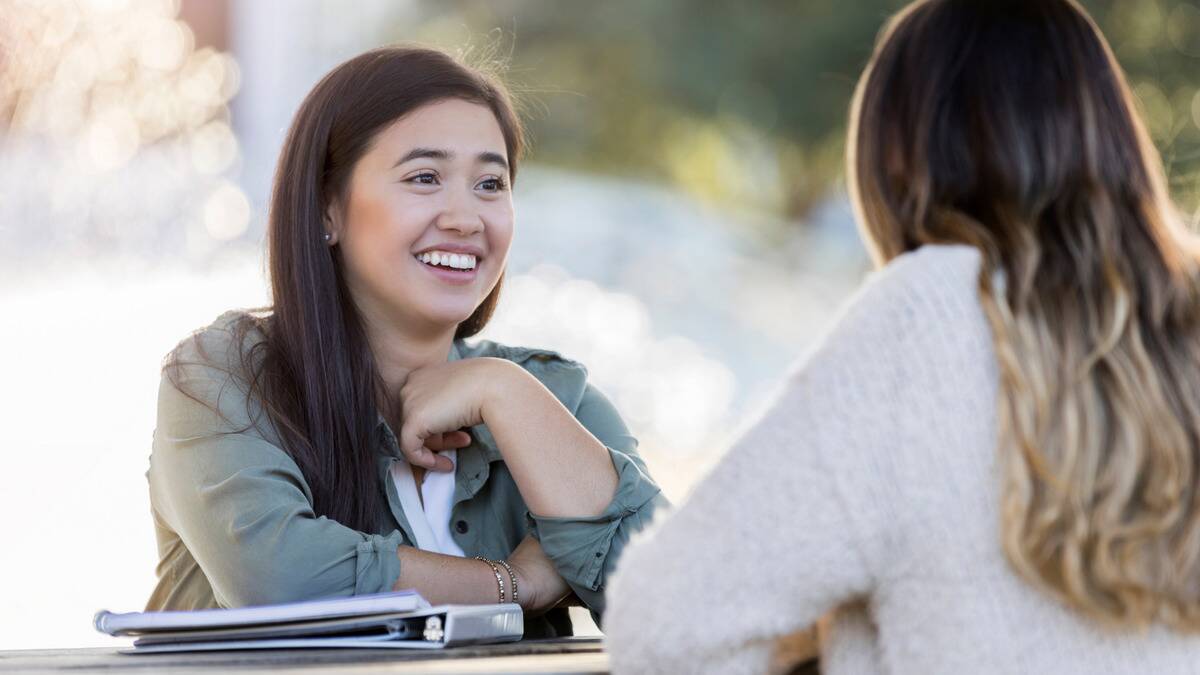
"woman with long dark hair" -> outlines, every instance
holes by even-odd
[[[663,500],[636,451],[636,442],[606,398],[587,382],[585,368],[548,351],[463,341],[483,329],[496,305],[514,227],[511,187],[522,151],[522,128],[504,89],[496,80],[436,50],[388,47],[364,54],[337,67],[316,85],[295,116],[278,164],[269,218],[268,241],[272,305],[264,310],[228,312],[178,346],[165,360],[149,479],[161,563],[148,609],[231,607],[414,588],[435,603],[519,602],[528,612],[527,636],[571,634],[564,610],[551,610],[574,595],[598,616],[603,611],[606,579],[629,536],[643,527]]]
[[[848,137],[848,180],[859,223],[879,269],[845,310],[835,328],[789,378],[778,400],[651,539],[628,550],[611,588],[608,633],[614,670],[625,672],[764,672],[782,637],[820,622],[821,670],[831,673],[1200,673],[1200,254],[1166,196],[1160,160],[1144,131],[1120,68],[1095,24],[1073,0],[922,0],[891,20],[856,91]]]

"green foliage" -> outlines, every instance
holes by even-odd
[[[1200,224],[1200,4],[1194,0],[1094,0],[1085,3],[1105,32],[1128,77],[1147,125],[1163,157],[1173,195],[1184,210],[1191,215],[1193,226]]]
[[[507,77],[528,105],[537,161],[675,183],[702,198],[801,218],[841,177],[844,126],[853,87],[885,19],[906,3],[889,0],[760,0],[749,4],[705,0],[609,0],[602,2],[527,0],[462,0],[421,4],[417,26],[397,27],[395,37],[457,47],[473,42],[475,53],[494,51],[499,28],[500,52],[511,58]],[[1084,3],[1107,34],[1136,91],[1154,137],[1167,160],[1173,193],[1190,212],[1200,205],[1200,67],[1200,7],[1197,0],[1091,0]]]

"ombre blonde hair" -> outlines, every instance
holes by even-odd
[[[1084,10],[1071,0],[922,0],[901,11],[887,26],[854,96],[848,142],[848,181],[860,225],[878,264],[931,242],[974,245],[983,257],[977,289],[995,341],[1000,381],[998,412],[1002,477],[1000,513],[1003,549],[1015,570],[1032,584],[1086,614],[1125,627],[1160,622],[1191,632],[1200,628],[1200,255],[1168,201],[1160,161],[1138,117],[1124,77],[1104,38]]]

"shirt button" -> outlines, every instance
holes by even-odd
[[[462,520],[458,520],[455,525],[456,531],[461,534],[466,534],[469,528],[467,521]]]

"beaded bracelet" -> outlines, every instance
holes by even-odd
[[[513,569],[505,560],[497,560],[496,562],[504,567],[507,571],[511,581],[511,603],[519,603],[518,592],[517,578]]]
[[[492,561],[481,556],[475,556],[474,559],[487,563],[492,570],[498,585],[499,604],[504,604],[506,598],[504,586],[502,577],[496,564]]]

